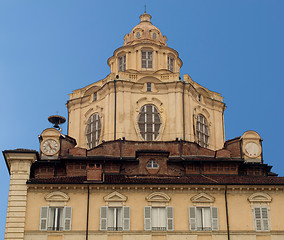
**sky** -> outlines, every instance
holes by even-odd
[[[284,79],[284,0],[177,0],[173,1],[161,0],[122,0],[118,1],[78,0],[0,0],[0,100],[1,104],[0,133],[0,150],[21,148],[39,150],[38,136],[45,129],[52,126],[47,120],[48,116],[58,114],[67,118],[66,102],[70,93],[74,90],[85,86],[104,78],[109,74],[110,70],[106,62],[116,48],[122,46],[124,36],[140,21],[139,17],[144,11],[144,7],[146,3],[147,12],[152,15],[152,22],[168,39],[168,46],[178,51],[183,62],[181,74],[189,74],[193,80],[210,90],[221,93],[227,106],[225,113],[225,131],[227,140],[240,136],[247,130],[257,131],[263,139],[263,147],[264,163],[273,166],[272,171],[284,177],[284,167],[282,153],[284,131],[282,126],[284,115],[283,111]],[[3,156],[0,155],[1,194],[0,199],[0,238],[4,239],[4,234],[9,185],[9,176]],[[66,123],[62,128],[66,135]]]

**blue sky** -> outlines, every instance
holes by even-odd
[[[67,118],[67,111],[65,105],[71,92],[103,78],[110,73],[106,62],[116,48],[122,46],[124,35],[139,23],[139,15],[143,13],[146,2],[147,10],[152,16],[152,23],[159,28],[168,39],[168,46],[177,50],[183,62],[181,74],[189,74],[193,80],[213,91],[221,93],[227,106],[225,113],[226,139],[237,137],[247,130],[256,130],[263,139],[264,162],[273,166],[273,171],[284,177],[284,166],[281,153],[284,133],[283,127],[284,63],[284,27],[283,0],[179,0],[173,1],[157,0],[153,1],[123,0],[118,1],[74,0],[43,0],[39,1],[31,0],[0,0],[0,82],[1,90],[0,99],[2,107],[0,122],[0,150],[23,148],[39,150],[38,136],[46,128],[50,127],[47,117],[54,114],[60,114]],[[4,233],[9,184],[9,175],[5,165],[3,156],[0,156],[1,191],[0,202],[0,238],[4,238]],[[65,134],[67,123],[62,129]]]

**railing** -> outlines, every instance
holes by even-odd
[[[110,231],[121,231],[124,229],[121,227],[108,227],[107,230]]]
[[[152,231],[166,231],[166,227],[152,227]]]

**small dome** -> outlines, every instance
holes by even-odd
[[[139,24],[134,27],[130,33],[125,35],[124,40],[124,46],[128,45],[132,45],[141,42],[149,41],[158,44],[158,45],[167,46],[167,38],[161,34],[161,31],[151,23],[151,17],[152,16],[147,13],[143,13],[140,17],[141,21]]]

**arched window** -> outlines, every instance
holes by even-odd
[[[140,133],[144,140],[149,141],[155,140],[158,137],[161,124],[161,120],[160,115],[157,109],[154,105],[148,104],[150,105],[145,105],[141,108],[138,119],[138,122]]]
[[[197,134],[198,144],[203,147],[207,148],[209,145],[209,134],[208,125],[205,117],[201,114],[200,113],[197,117]]]
[[[88,121],[86,131],[87,144],[89,148],[92,148],[98,145],[100,137],[101,131],[101,126],[100,117],[98,113],[93,113],[95,114],[91,115]]]

